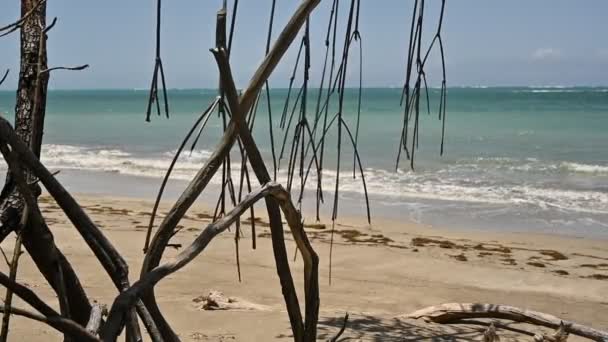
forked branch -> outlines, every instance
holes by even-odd
[[[146,121],[150,121],[150,117],[153,104],[156,104],[157,113],[160,117],[161,113],[160,102],[158,93],[159,73],[162,84],[162,92],[164,103],[164,111],[167,118],[169,117],[169,108],[166,83],[164,71],[160,53],[161,33],[161,0],[157,0],[156,25],[156,34],[155,63],[152,80],[146,112]]]
[[[258,68],[243,94],[239,99],[238,111],[232,108],[233,115],[216,149],[165,217],[152,240],[142,268],[142,277],[158,265],[175,228],[186,212],[205,188],[217,171],[236,140],[238,133],[236,118],[240,118],[251,109],[261,89],[297,35],[308,16],[321,0],[307,0],[300,5],[277,39],[262,63]],[[284,245],[281,218],[277,205],[270,203],[271,209],[269,215],[273,231],[273,243],[275,256],[281,260],[276,267],[284,267],[288,269],[288,263]],[[301,340],[303,336],[300,317],[290,315],[299,311],[299,305],[295,293],[293,282],[289,280],[291,276],[282,271],[278,273],[290,276],[281,279],[281,283],[289,306],[298,310],[289,310],[292,327],[297,340]],[[159,329],[164,338],[169,341],[173,341],[177,339],[175,335],[161,313],[156,303],[152,288],[142,298],[150,310],[156,322],[160,324]],[[264,174],[256,174],[262,184],[270,181],[270,177],[259,178]],[[268,176],[267,169],[263,166],[260,170]],[[246,152],[251,160],[253,150]]]

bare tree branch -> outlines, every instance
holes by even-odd
[[[162,198],[163,193],[166,185],[169,179],[171,173],[179,157],[187,142],[190,138],[196,129],[200,124],[202,120],[209,117],[220,101],[219,96],[199,117],[195,122],[186,136],[178,148],[164,177],[151,214],[143,250],[145,254],[148,249],[151,234],[158,207]]]
[[[233,113],[233,117],[226,129],[217,147],[206,163],[197,174],[165,217],[152,240],[142,268],[142,278],[148,272],[160,264],[160,260],[173,231],[185,213],[204,189],[217,170],[235,142],[238,133],[235,118],[241,113]],[[293,41],[308,16],[321,0],[307,0],[301,4],[281,33],[252,78],[243,94],[240,98],[239,109],[243,113],[248,112],[257,97],[260,90]],[[142,297],[154,318],[159,325],[159,329],[167,341],[173,341],[177,340],[175,335],[162,315],[155,300],[153,289],[145,292]],[[277,211],[273,209],[273,215],[270,215],[271,225],[276,232],[273,236],[273,246],[277,243],[285,244],[282,240],[282,227],[280,215],[276,216]],[[291,317],[292,326],[297,325],[298,317]],[[292,307],[297,307],[297,303],[288,304]],[[289,286],[281,279],[282,285]],[[275,256],[277,252],[275,248]]]
[[[23,23],[38,9],[38,7],[46,2],[46,0],[41,0],[35,5],[18,20],[17,21],[0,28],[0,37],[7,35],[15,31],[20,28]],[[2,34],[3,31],[8,31],[3,33]]]
[[[0,284],[8,289],[12,290],[14,294],[18,296],[42,314],[46,316],[61,316],[54,309],[49,306],[43,301],[32,291],[28,288],[20,284],[13,281],[3,273],[0,271]]]
[[[46,34],[56,25],[58,19],[56,18],[58,17],[54,17],[50,25],[46,25],[48,26],[45,28],[44,27],[43,33]]]
[[[52,316],[45,316],[21,309],[12,307],[10,309],[4,306],[0,306],[0,310],[4,313],[8,313],[21,316],[44,323],[50,326],[60,332],[78,339],[78,341],[89,342],[100,342],[102,341],[92,334],[73,321],[62,317],[58,315]]]
[[[318,276],[317,271],[318,257],[308,242],[305,232],[292,229],[299,225],[294,222],[289,222],[289,216],[287,219],[298,247],[303,249],[305,268],[306,321],[303,327],[297,295],[289,267],[284,241],[281,217],[278,205],[273,198],[267,198],[266,203],[268,212],[276,266],[283,290],[284,296],[294,335],[297,341],[301,340],[308,341],[316,339],[316,323],[318,319]],[[235,113],[242,113],[237,97],[235,87],[227,57],[223,49],[212,49],[222,76],[222,82],[225,87],[228,101],[234,113],[232,119],[239,127],[239,135],[248,154],[252,167],[261,185],[271,182],[270,176],[262,157],[243,117]]]
[[[80,71],[88,68],[89,67],[88,63],[83,65],[72,67],[55,67],[47,69],[40,71],[41,74],[48,73],[52,72],[50,71],[61,70]]]
[[[1,79],[0,77],[0,85],[2,85],[6,79],[8,75],[10,70],[8,69],[7,69],[3,76],[2,77]]]
[[[340,337],[344,332],[346,328],[348,321],[349,315],[350,314],[346,313],[340,330],[339,331],[334,337],[329,340],[329,342],[337,342]]]
[[[150,117],[152,109],[152,106],[155,102],[157,109],[157,114],[161,116],[160,104],[158,92],[159,72],[162,83],[162,90],[164,102],[164,108],[166,117],[169,118],[169,108],[166,84],[163,66],[160,53],[161,33],[161,0],[157,0],[156,27],[156,36],[155,63],[150,91],[146,113],[146,121],[150,121]]]
[[[7,288],[4,301],[4,306],[9,309],[3,313],[1,330],[0,331],[0,341],[6,342],[8,338],[9,327],[12,304],[13,292]],[[12,281],[16,281],[16,277],[18,262],[21,252],[21,236],[19,233],[16,238],[14,248],[12,260],[10,264],[9,277]],[[27,208],[23,213],[27,213]]]
[[[82,209],[75,200],[40,162],[32,152],[16,135],[7,121],[0,117],[0,145],[7,143],[14,153],[18,154],[20,159],[28,168],[45,186],[48,191],[62,209],[96,256],[119,290],[123,290],[129,287],[128,272],[128,266],[122,257],[110,242]],[[149,316],[144,305],[139,303],[137,309],[143,317]],[[134,311],[131,315],[130,324],[136,325],[136,319]],[[147,322],[145,326],[155,326],[155,322]],[[133,333],[136,329],[132,325]]]

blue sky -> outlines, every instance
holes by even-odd
[[[608,85],[608,19],[608,0],[519,0],[499,1],[477,0],[448,0],[444,29],[444,36],[447,54],[448,85]],[[154,0],[48,0],[48,15],[60,18],[57,26],[51,31],[49,41],[49,65],[91,64],[90,69],[82,72],[55,72],[51,81],[51,88],[145,88],[149,86],[154,60]],[[169,88],[198,88],[215,86],[217,75],[214,61],[207,49],[213,46],[215,13],[222,0],[165,0],[163,16],[163,58]],[[364,48],[364,82],[366,86],[399,86],[403,81],[412,0],[362,0],[361,26]],[[245,86],[264,53],[266,26],[271,0],[240,0],[232,60],[237,86]],[[323,0],[312,17],[313,80],[317,78],[322,65],[324,34],[331,0]],[[4,87],[14,89],[18,65],[18,34],[0,39],[0,69],[10,68],[12,75]],[[296,49],[293,48],[272,79],[272,86],[287,86]],[[278,0],[275,36],[300,0]],[[13,22],[19,15],[19,0],[3,0],[0,23]],[[440,68],[435,57],[428,70],[430,84],[439,83]],[[358,82],[356,70],[358,59],[353,56],[349,82],[352,86]],[[428,14],[436,18],[439,0],[428,0]],[[342,1],[342,13],[347,11],[347,1]],[[426,31],[427,39],[432,35],[430,25]]]

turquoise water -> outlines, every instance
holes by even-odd
[[[421,115],[420,147],[416,154],[415,171],[409,170],[407,160],[395,172],[395,162],[403,112],[399,105],[400,89],[364,89],[359,150],[363,160],[372,206],[372,215],[389,216],[433,224],[491,229],[528,230],[580,235],[608,236],[608,88],[449,88],[445,156],[439,157],[441,124],[437,119],[438,89],[430,89],[431,115]],[[197,116],[216,96],[213,90],[175,90],[170,92],[171,118],[153,117],[151,124],[143,121],[147,92],[134,90],[79,90],[49,92],[43,161],[50,169],[63,169],[60,179],[77,192],[117,192],[121,195],[153,195],[177,146]],[[181,159],[175,173],[175,186],[179,189],[198,170],[222,134],[222,121],[214,115],[205,131],[195,151]],[[346,147],[342,157],[341,190],[341,214],[359,214],[365,212],[360,179],[352,179],[352,149]],[[267,160],[271,161],[266,104],[261,101],[254,133]],[[331,189],[335,178],[336,130],[331,129],[325,154],[324,189]],[[278,146],[284,134],[278,126],[287,90],[272,90],[275,140]],[[357,89],[345,92],[346,121],[353,127],[356,110]],[[10,117],[14,106],[14,92],[2,91],[0,95],[0,112]],[[308,107],[314,109],[316,97],[313,93]],[[283,160],[279,180],[283,176],[287,161]],[[89,181],[92,174],[98,183]]]

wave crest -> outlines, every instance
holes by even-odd
[[[558,172],[567,172],[587,174],[608,174],[608,166],[569,162],[553,163],[531,158],[519,160],[512,158],[498,157],[480,158],[462,160],[432,169],[419,168],[417,172],[406,170],[391,171],[375,168],[366,168],[365,173],[369,195],[377,199],[386,199],[395,203],[403,203],[414,200],[445,201],[533,207],[541,210],[549,208],[561,211],[569,211],[608,214],[608,192],[565,188],[557,183],[546,185],[532,181],[528,184],[530,175],[543,176],[547,173],[559,176]],[[127,175],[157,178],[163,177],[176,151],[169,151],[162,153],[136,153],[114,148],[89,147],[66,145],[43,145],[43,162],[51,169],[66,169],[115,173]],[[181,155],[172,174],[172,179],[190,181],[212,153],[206,150],[198,150],[191,153],[186,152]],[[345,170],[340,173],[340,192],[363,194],[363,189],[360,177],[352,178],[352,170]],[[335,184],[335,170],[323,170],[322,186],[325,191],[333,191]],[[312,171],[306,186],[307,191],[316,189],[317,176]],[[240,162],[233,162],[232,169],[234,179],[239,180]],[[277,181],[285,183],[287,176],[286,169],[281,169]],[[221,177],[216,177],[210,182],[221,185]],[[293,189],[299,189],[299,180],[295,179]],[[516,178],[505,178],[508,174]]]

